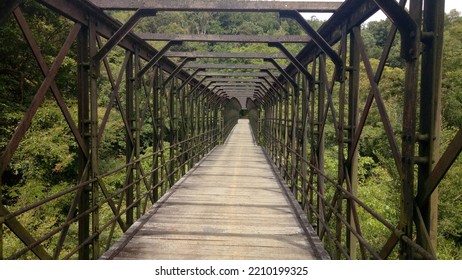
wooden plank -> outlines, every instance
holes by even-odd
[[[262,149],[253,142],[248,120],[240,120],[225,145],[217,147],[200,162],[174,186],[170,192],[154,205],[144,217],[128,230],[124,237],[103,255],[102,259],[311,259],[326,258],[326,254],[312,228],[307,223],[302,212],[285,185],[281,182],[272,165],[268,161]]]

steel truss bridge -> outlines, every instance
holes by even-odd
[[[35,1],[69,21],[68,35],[52,63],[43,55],[23,10],[32,1],[4,0],[0,5],[0,24],[15,20],[37,62],[37,71],[43,72],[43,79],[33,99],[1,154],[0,175],[5,173],[47,95],[55,100],[75,140],[78,156],[78,177],[75,185],[20,208],[0,203],[0,259],[76,259],[135,258],[143,252],[145,258],[165,258],[178,250],[190,250],[174,258],[203,258],[210,245],[200,240],[219,236],[229,246],[239,243],[243,254],[221,255],[216,240],[210,258],[310,258],[305,252],[315,252],[310,257],[323,259],[387,259],[394,254],[403,259],[436,259],[437,187],[462,150],[462,130],[458,132],[445,150],[439,151],[441,123],[441,87],[444,1],[422,0],[399,1],[385,0],[348,0],[341,2],[236,1],[96,0],[39,0]],[[170,11],[191,12],[270,12],[297,22],[307,35],[301,36],[192,35],[137,33],[133,30],[143,18]],[[400,196],[398,221],[390,221],[380,215],[358,196],[358,153],[371,110],[377,110],[396,170]],[[401,132],[399,137],[389,119],[389,109],[384,105],[380,83],[390,50],[397,37],[400,41],[401,55],[405,62]],[[101,172],[99,152],[110,116],[115,114],[121,117],[126,138],[126,163],[108,172]],[[361,25],[380,9],[393,22],[378,65],[370,62],[361,33]],[[173,47],[189,41],[206,43],[231,42],[264,44],[274,49],[272,53],[203,53],[170,51]],[[78,118],[73,118],[62,92],[54,81],[71,49],[75,50]],[[46,205],[59,202],[69,196],[65,219],[48,232],[36,232],[24,217],[31,217]],[[359,211],[386,228],[381,248],[374,248],[363,234]],[[317,31],[301,16],[305,12],[333,14]],[[335,144],[335,172],[326,171],[326,140],[329,136]],[[149,126],[152,131],[152,152],[147,153],[141,143],[141,131]],[[131,11],[131,17],[124,23],[117,22],[107,11]],[[109,58],[120,48],[124,54],[123,62],[114,69]],[[6,250],[6,238],[21,240],[22,248],[12,252]],[[263,250],[259,239],[272,239],[276,251]],[[124,174],[124,184],[115,187],[110,179],[115,174]],[[299,54],[292,53],[285,47],[290,43],[304,44]],[[249,228],[250,233],[234,234],[229,223],[238,228]],[[150,232],[159,238],[151,245],[144,243]],[[368,92],[361,97],[359,89],[360,81],[368,85]],[[103,78],[109,82],[110,91],[101,91],[100,83]],[[160,49],[153,48],[150,41],[165,41],[165,46]],[[248,111],[248,123],[238,119],[243,108]],[[271,182],[277,182],[273,196],[264,196],[272,187]],[[263,208],[271,210],[247,222]],[[278,221],[276,208],[288,214]],[[214,206],[197,212],[191,206]],[[231,207],[238,207],[220,216],[216,213]],[[228,216],[229,212],[240,212],[240,218]],[[181,238],[189,241],[183,246],[176,246]],[[235,57],[247,63],[230,63]],[[208,222],[197,219],[212,215]],[[248,255],[260,251],[267,255]],[[174,232],[183,235],[168,238]],[[251,234],[253,241],[243,242]],[[165,126],[170,129],[167,141]],[[234,239],[225,240],[228,232]]]

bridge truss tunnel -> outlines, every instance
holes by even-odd
[[[275,163],[332,257],[336,259],[385,259],[394,255],[404,259],[436,259],[437,186],[462,150],[462,131],[458,132],[445,151],[439,151],[441,120],[441,80],[444,1],[410,0],[409,12],[404,7],[407,1],[365,0],[349,0],[341,2],[231,1],[200,1],[42,0],[32,1],[6,0],[0,12],[0,24],[14,20],[22,32],[44,78],[28,108],[1,154],[0,173],[3,177],[47,94],[55,100],[76,143],[78,176],[73,186],[21,207],[0,203],[0,259],[38,258],[43,259],[97,259],[181,177],[215,146],[224,142],[240,115],[241,109],[246,109],[255,138]],[[193,35],[137,33],[133,30],[143,18],[170,11],[271,12],[297,22],[306,35],[299,36]],[[358,154],[370,110],[377,110],[396,173],[398,199],[397,219],[387,220],[358,196]],[[35,2],[65,18],[69,26],[69,33],[52,63],[48,65],[31,31],[24,8]],[[380,83],[390,50],[399,33],[404,70],[405,91],[402,95],[402,121],[398,126],[390,121],[390,109],[384,105]],[[361,33],[361,25],[380,9],[393,22],[378,65],[371,63]],[[171,51],[172,47],[188,42],[220,42],[261,43],[274,49],[273,53],[204,53]],[[115,114],[120,119],[126,153],[122,165],[107,169],[101,154],[108,122]],[[55,80],[64,61],[68,55],[75,55],[78,109],[77,118],[73,116]],[[25,222],[27,217],[40,217],[41,207],[67,200],[66,215],[51,231],[39,232]],[[379,222],[385,233],[380,248],[372,246],[362,232],[363,215]],[[317,31],[300,15],[303,11],[333,13]],[[259,60],[260,64],[218,63],[203,62],[209,59],[236,59]],[[111,10],[131,11],[132,15],[124,24],[109,16]],[[299,54],[292,54],[285,46],[290,43],[304,44]],[[23,245],[21,249],[11,251],[5,243],[14,239]],[[150,41],[165,41],[162,49],[153,48]],[[118,66],[110,58],[116,54],[124,58]],[[123,182],[115,184],[112,178],[123,173]],[[148,140],[142,132],[148,127],[152,131]],[[360,92],[360,83],[367,84],[368,92]],[[327,158],[335,162],[335,166],[326,166]],[[110,86],[102,88],[102,80]],[[2,188],[9,187],[2,181]]]

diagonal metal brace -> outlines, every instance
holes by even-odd
[[[94,63],[101,61],[105,57],[107,56],[109,52],[123,40],[128,33],[130,33],[137,23],[144,17],[151,15],[155,15],[155,10],[149,10],[141,9],[136,11],[136,12],[126,23],[121,26],[107,42],[98,52],[92,59]]]
[[[401,7],[398,3],[394,1],[384,0],[373,0],[377,5],[387,16],[398,29],[401,35],[401,57],[407,61],[415,60],[418,54],[416,52],[416,45],[417,25],[415,22],[402,6]]]
[[[164,55],[172,46],[180,45],[184,42],[180,41],[169,41],[154,57],[149,60],[149,62],[137,73],[138,78],[142,77],[146,72],[158,62],[161,60]]]
[[[289,50],[283,46],[280,42],[269,42],[268,45],[269,47],[273,47],[277,48],[286,55],[288,59],[292,62],[297,69],[304,74],[307,79],[311,82],[314,82],[314,77],[308,71],[299,61],[298,59],[291,54]]]
[[[277,69],[285,78],[287,81],[291,83],[291,84],[294,88],[298,88],[298,85],[290,76],[273,58],[265,58],[264,60],[265,62],[269,62],[273,64]]]
[[[280,17],[286,18],[290,18],[296,20],[299,24],[312,39],[315,44],[324,52],[328,55],[336,66],[337,74],[337,80],[342,81],[344,80],[343,69],[344,71],[344,63],[341,57],[337,53],[325,40],[302,16],[298,11],[281,11],[279,13]]]
[[[199,72],[204,72],[205,70],[205,68],[199,68],[197,69],[182,83],[178,89],[178,91],[179,91],[185,87]]]
[[[261,71],[267,73],[273,80],[279,88],[283,90],[286,94],[290,94],[289,93],[287,90],[281,83],[274,75],[270,70],[266,69],[262,69]]]
[[[185,58],[181,63],[171,74],[166,80],[163,84],[165,86],[180,72],[187,63],[191,61],[195,61],[197,59],[190,57],[186,58]]]

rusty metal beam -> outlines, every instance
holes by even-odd
[[[49,68],[43,55],[40,50],[38,45],[32,34],[32,33],[20,8],[17,8],[13,13],[22,31],[24,36],[28,43],[41,70],[44,77],[48,74]],[[55,82],[53,81],[50,86],[50,88],[60,109],[80,148],[84,156],[88,158],[88,155],[86,145],[82,137],[79,132],[78,128],[73,119],[66,105],[63,97]]]
[[[228,93],[232,92],[237,93],[237,92],[241,93],[252,94],[257,90],[257,91],[262,92],[263,91],[261,87],[243,87],[233,88],[223,87],[219,87],[219,91],[220,90],[224,91]]]
[[[274,47],[280,50],[305,77],[311,81],[314,81],[314,78],[308,71],[289,51],[279,42],[271,42],[267,44],[270,47]]]
[[[111,38],[120,28],[122,24],[104,13],[103,11],[89,1],[59,0],[36,0],[65,17],[84,26],[88,26],[88,21],[89,17],[94,17],[98,24],[96,27],[98,34],[107,39]],[[159,52],[143,40],[130,32],[119,42],[119,46],[134,53],[138,52],[140,57],[145,60],[148,61]],[[172,73],[176,69],[177,65],[173,62],[164,57],[158,62],[162,69],[168,73]],[[181,71],[176,75],[179,79],[184,80],[188,78],[189,74],[185,71]],[[198,83],[194,79],[191,83]]]
[[[425,192],[418,194],[416,200],[419,206],[419,207],[426,203],[431,195],[452,165],[458,157],[462,151],[462,129],[460,129],[446,150],[443,154],[438,162],[435,166],[432,172],[425,183]]]
[[[317,31],[321,37],[325,40],[327,44],[331,46],[340,41],[343,33],[341,29],[345,28],[347,32],[351,31],[353,27],[361,25],[364,22],[371,16],[379,10],[378,6],[371,0],[358,0],[356,1],[345,1],[344,3]],[[321,52],[316,43],[311,39],[304,48],[297,54],[296,58],[304,65],[306,65],[314,60]],[[290,64],[285,70],[291,76],[293,75],[298,71],[294,65]],[[280,77],[280,81],[284,82],[283,77]]]
[[[335,65],[337,70],[337,80],[343,80],[342,73],[343,73],[344,63],[342,59],[332,48],[330,44],[306,21],[298,11],[288,11],[286,12],[280,12],[280,16],[290,18],[296,20],[301,27],[312,37],[312,41],[324,52],[329,56]],[[281,47],[283,45],[274,45],[282,50]],[[294,65],[298,68],[298,59]]]
[[[419,164],[417,194],[424,193],[432,193],[428,202],[419,205],[416,212],[421,215],[417,221],[424,226],[417,224],[417,241],[428,251],[434,253],[434,249],[437,247],[438,223],[438,192],[432,184],[429,190],[425,183],[431,178],[432,171],[439,159],[441,138],[442,120],[441,112],[442,85],[443,51],[444,23],[445,14],[444,9],[444,1],[434,1],[428,0],[424,2],[424,9],[422,31],[422,41],[425,47],[422,49],[420,110],[419,134],[421,138],[419,141],[419,157],[423,159]]]
[[[255,82],[259,82],[262,80],[258,79],[242,78],[225,78],[213,77],[215,78],[209,77],[207,80],[218,82],[239,82],[246,83]]]
[[[314,1],[310,2],[286,1],[206,1],[202,0],[186,1],[155,0],[141,0],[137,1],[115,0],[91,0],[94,4],[103,9],[114,10],[126,10],[149,9],[154,9],[158,11],[187,11],[242,12],[275,12],[289,10],[297,10],[301,12],[326,13],[333,13],[341,6],[342,2],[330,2]]]
[[[154,57],[150,59],[146,65],[137,73],[138,77],[140,77],[142,76],[157,63],[162,59],[165,53],[166,52],[167,52],[170,47],[177,45],[181,45],[183,43],[180,41],[169,41]]]
[[[273,35],[275,36],[261,35],[256,36],[254,35],[221,35],[199,34],[168,34],[146,33],[137,33],[137,36],[146,41],[169,41],[176,40],[181,41],[210,43],[223,42],[246,43],[266,43],[270,42],[293,43],[306,43],[310,38],[309,36],[293,35]]]
[[[257,64],[259,65],[253,64],[206,64],[192,63],[184,67],[187,68],[195,68],[216,69],[222,69],[227,70],[225,69],[234,70],[238,69],[241,70],[257,70],[268,69],[275,70],[276,68],[271,64]]]
[[[39,88],[23,118],[17,127],[11,139],[0,158],[0,176],[2,176],[10,162],[16,150],[19,146],[20,142],[26,133],[38,109],[44,100],[46,94],[54,80],[61,66],[80,30],[81,26],[80,24],[75,24],[69,34],[58,55],[55,59],[42,83]]]
[[[205,71],[205,69],[199,68],[195,70],[190,76],[190,77],[183,82],[178,89],[178,91],[179,91],[185,87],[196,75],[197,77],[199,73]]]
[[[4,3],[0,3],[0,25],[2,25],[9,17],[16,8],[25,2],[25,0],[6,0],[2,2]]]
[[[261,70],[261,71],[268,74],[273,80],[277,86],[281,89],[287,94],[288,94],[288,91],[281,83],[272,72],[266,69],[265,69]]]
[[[28,230],[24,228],[20,222],[14,217],[3,221],[20,240],[26,245],[31,247],[31,251],[40,259],[45,260],[51,260],[52,258],[50,254],[45,250],[41,244],[36,241],[34,237],[30,234]],[[11,213],[0,203],[0,217],[5,217]]]
[[[202,72],[204,73],[199,73],[198,76],[218,77],[268,77],[270,76],[266,73],[260,72]]]
[[[93,58],[93,61],[96,62],[101,60],[116,46],[124,39],[124,37],[128,35],[140,20],[144,17],[151,15],[155,15],[155,11],[147,10],[138,10],[135,14],[130,17],[126,23],[121,26],[107,42],[98,52]]]
[[[275,60],[270,58],[271,59],[264,59],[265,62],[271,62],[279,71],[286,80],[291,83],[291,85],[295,88],[299,87],[298,86],[298,85],[292,77],[288,74],[286,70],[281,67]]]
[[[400,32],[401,36],[401,56],[405,59],[409,61],[415,59],[418,54],[415,45],[415,39],[417,31],[417,24],[411,17],[405,9],[399,5],[396,1],[380,0],[373,0],[381,9],[394,24]]]
[[[285,55],[278,53],[231,53],[209,52],[204,53],[188,52],[172,52],[170,51],[165,53],[165,57],[179,57],[186,58],[184,57],[202,58],[231,58],[254,59],[262,59],[266,58],[281,59],[286,59]]]
[[[164,86],[168,84],[173,78],[175,78],[178,73],[183,69],[184,65],[185,65],[190,61],[196,60],[194,59],[196,58],[187,57],[189,58],[185,58],[181,63],[170,75],[164,82]],[[187,78],[186,80],[188,80]]]
[[[238,86],[246,86],[250,85],[259,84],[262,82],[260,80],[259,82],[253,81],[248,82],[232,81],[218,81],[214,80],[210,82],[212,82],[214,86],[218,85],[223,86],[221,85]]]

